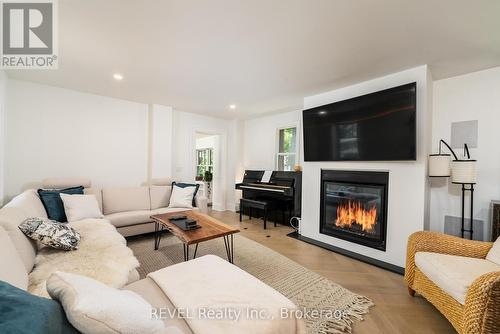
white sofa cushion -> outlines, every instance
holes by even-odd
[[[26,217],[35,217],[48,218],[47,213],[40,198],[37,193],[34,189],[29,189],[20,194],[13,198],[10,202],[5,205],[5,207],[13,207],[18,208],[24,211]]]
[[[119,188],[103,188],[102,192],[103,198],[103,213],[106,215],[119,212],[142,210],[151,210],[149,187],[121,187]]]
[[[90,218],[102,218],[104,217],[100,209],[95,195],[77,195],[61,194],[60,196],[63,202],[64,207],[68,222],[72,222]]]
[[[42,181],[42,187],[46,189],[61,189],[80,186],[87,188],[91,186],[91,182],[89,179],[83,178],[47,178]]]
[[[105,216],[105,218],[109,220],[115,227],[120,227],[133,225],[147,223],[152,221],[150,216],[154,214],[152,210],[138,210],[136,211],[117,212]]]
[[[34,266],[37,250],[37,246],[35,241],[27,237],[18,227],[22,223],[28,218],[27,213],[18,207],[6,206],[0,210],[0,226],[6,230],[12,242],[23,262],[27,272],[30,273]]]
[[[170,201],[169,206],[171,208],[193,208],[192,202],[193,204],[194,195],[197,189],[196,187],[192,186],[184,187],[180,187],[174,184],[172,188],[172,193],[170,197]]]
[[[4,281],[21,289],[26,290],[28,286],[28,274],[22,260],[12,242],[7,232],[0,226],[0,280]]]
[[[240,334],[249,333],[269,334],[274,333],[305,333],[304,322],[292,316],[286,317],[280,316],[284,309],[289,310],[289,315],[294,315],[297,308],[291,301],[277,291],[243,270],[214,255],[206,255],[195,259],[166,267],[148,275],[168,297],[175,307],[189,312],[193,316],[185,318],[193,333],[236,333]],[[230,309],[243,312],[238,319],[227,317],[210,321],[195,311],[203,308],[219,310]],[[258,320],[244,313],[250,309],[263,311],[267,317]]]
[[[176,182],[177,180],[173,178],[167,177],[165,178],[153,178],[151,181],[151,185],[158,186],[171,186],[172,184],[172,182]]]
[[[54,272],[47,281],[47,289],[51,297],[60,301],[70,322],[75,328],[84,333],[108,333],[112,334],[121,333],[125,334],[146,333],[158,333],[165,328],[162,320],[152,318],[152,306],[136,293],[128,290],[120,290],[106,285],[90,278],[81,275],[61,272]]]
[[[152,210],[165,207],[168,207],[171,194],[172,187],[170,186],[152,186],[148,189],[150,189],[151,207]]]
[[[85,188],[84,190],[84,194],[89,195],[91,194],[95,195],[96,198],[100,208],[101,212],[103,212],[102,193],[102,189],[100,188]]]
[[[486,259],[500,265],[500,236],[494,243],[492,247],[488,253],[486,257]]]
[[[424,274],[440,288],[451,296],[461,304],[465,304],[465,300],[468,289],[473,282],[482,275],[491,272],[500,271],[500,265],[490,261],[482,259],[426,252],[417,252],[415,256],[415,264]]]
[[[107,215],[104,217],[109,220],[115,227],[120,228],[135,225],[143,224],[152,222],[151,216],[153,215],[173,212],[186,211],[186,208],[171,208],[167,207],[153,210],[141,210],[135,211],[119,212]],[[193,210],[197,210],[197,208],[193,208]]]
[[[163,312],[162,317],[161,317],[166,326],[172,326],[178,329],[183,334],[194,334],[183,318],[176,315],[175,311],[175,307],[172,303],[155,282],[151,278],[147,277],[146,278],[135,282],[124,287],[123,289],[132,291],[138,294],[142,297],[155,308],[158,310],[169,310],[169,312]]]

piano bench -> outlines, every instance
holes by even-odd
[[[276,208],[276,204],[272,201],[258,200],[254,200],[242,198],[240,200],[239,221],[241,222],[244,209],[249,208],[250,209],[249,218],[252,219],[252,213],[251,209],[256,209],[263,210],[264,214],[263,216],[264,226],[265,230],[267,226],[267,217],[269,210]],[[276,216],[273,223],[276,228]]]

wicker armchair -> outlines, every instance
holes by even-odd
[[[413,296],[416,292],[423,296],[443,314],[460,334],[500,334],[500,272],[492,272],[482,275],[474,281],[467,291],[464,306],[458,302],[430,280],[415,266],[415,253],[420,252],[429,252],[479,258],[485,258],[493,243],[467,240],[438,233],[424,231],[415,233],[410,236],[408,241],[406,267],[404,279],[408,285],[409,294]]]

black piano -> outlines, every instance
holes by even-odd
[[[277,205],[281,205],[286,206],[286,211],[290,212],[290,215],[300,217],[301,215],[301,187],[302,173],[289,171],[273,171],[268,183],[261,181],[265,171],[261,170],[246,170],[242,182],[236,184],[235,188],[241,190],[243,198],[256,200],[261,199],[272,200],[276,201]]]

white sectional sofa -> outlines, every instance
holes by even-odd
[[[128,282],[119,288],[133,291],[141,296],[155,308],[166,310],[170,310],[170,314],[175,314],[174,309],[189,308],[193,311],[200,307],[219,309],[222,307],[260,310],[265,309],[272,317],[264,320],[244,319],[236,321],[229,319],[212,320],[182,317],[162,318],[167,326],[174,326],[176,331],[169,330],[161,333],[193,333],[197,334],[222,333],[260,333],[265,334],[278,333],[305,333],[304,321],[294,318],[279,318],[282,308],[296,310],[296,306],[289,300],[278,292],[242,270],[222,259],[212,255],[208,255],[197,259],[167,267],[151,274],[141,280],[135,268],[129,273]],[[35,190],[28,190],[17,196],[0,210],[0,280],[27,291],[30,280],[30,273],[34,272],[44,259],[36,256],[41,251],[35,243],[21,232],[17,227],[28,217],[47,217],[45,210]],[[83,220],[77,223],[85,226],[105,224],[115,240],[122,241],[125,248],[125,241],[109,223],[111,221],[123,234],[130,235],[149,230],[149,214],[169,211],[165,207],[170,191],[168,186],[150,187],[124,188],[86,189],[87,193],[101,194],[100,203],[106,215],[104,219]],[[57,253],[64,257],[69,252],[79,255],[81,248],[75,251],[51,251],[52,256]],[[51,186],[63,187],[75,185],[51,182]],[[101,256],[88,256],[98,262]],[[94,242],[93,238],[88,238],[89,242]],[[50,185],[47,180],[44,185]],[[89,255],[83,252],[83,256]]]
[[[154,225],[151,221],[150,216],[155,214],[188,210],[184,208],[168,208],[173,180],[167,179],[156,181],[159,185],[136,187],[126,187],[92,188],[89,179],[45,179],[40,186],[47,189],[59,189],[83,185],[85,194],[94,194],[104,214],[104,221],[115,226],[117,231],[124,236],[128,236],[146,233],[154,231]],[[15,285],[27,289],[28,285],[28,276],[33,270],[38,249],[36,243],[27,237],[18,229],[18,225],[28,218],[37,217],[47,218],[47,213],[35,189],[29,189],[15,197],[0,210],[0,227],[11,240],[24,265],[25,270]],[[137,270],[131,269],[123,279],[124,283],[131,283],[140,279]],[[206,199],[197,195],[196,200],[197,207],[192,209],[207,212]],[[2,268],[10,268],[2,264]],[[6,259],[6,264],[10,263]]]
[[[1,250],[0,267],[0,279],[8,282],[13,285],[26,290],[28,287],[29,275],[33,270],[37,261],[36,257],[39,251],[39,247],[36,242],[25,236],[18,227],[23,222],[28,218],[36,217],[47,218],[47,214],[39,197],[35,190],[28,190],[15,197],[0,210],[0,239],[4,241],[0,247],[6,247]],[[139,279],[139,275],[136,269],[131,269],[128,273],[125,283],[131,283]],[[103,222],[107,223],[109,222],[103,219]],[[5,279],[5,277],[10,277],[10,279]],[[125,243],[125,239],[121,242]],[[13,253],[12,249],[16,250]]]
[[[186,208],[172,208],[168,207],[172,188],[172,179],[167,178],[153,180],[153,185],[149,186],[129,187],[109,187],[99,188],[91,187],[90,181],[86,179],[45,179],[42,183],[42,187],[48,189],[59,189],[66,188],[83,185],[85,194],[94,194],[104,215],[117,229],[124,236],[129,236],[147,233],[154,231],[154,224],[149,217],[152,215],[186,210]],[[207,200],[204,196],[196,195],[195,200],[196,207],[193,210],[199,210],[204,213],[207,213]]]

